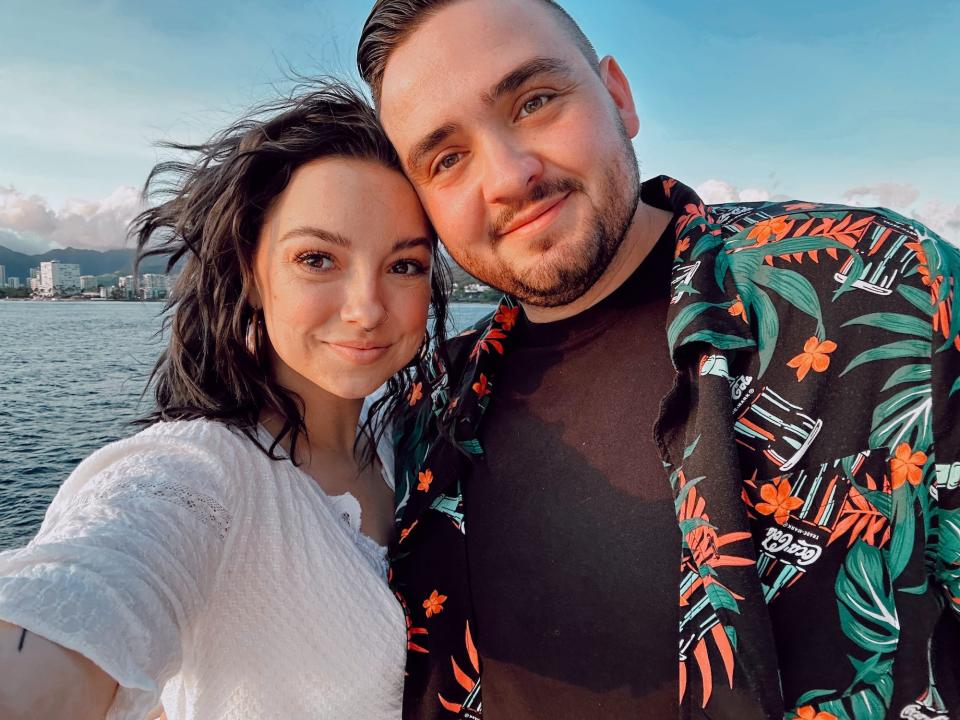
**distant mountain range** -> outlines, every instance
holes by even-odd
[[[70,248],[50,250],[41,254],[29,255],[14,251],[0,244],[0,265],[5,266],[7,277],[18,277],[23,284],[29,275],[29,269],[37,267],[41,261],[57,260],[61,262],[78,264],[82,275],[102,275],[116,273],[127,275],[132,273],[135,249],[129,248],[101,251]],[[163,272],[165,267],[165,258],[149,258],[141,266],[141,272]]]

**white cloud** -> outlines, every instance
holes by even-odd
[[[127,225],[143,206],[136,188],[128,186],[119,187],[107,197],[99,200],[73,199],[66,201],[59,210],[52,209],[44,198],[19,192],[14,186],[0,187],[0,231],[4,231],[4,245],[14,237],[20,247],[11,249],[31,248],[36,253],[54,246],[83,248],[101,250],[122,247],[125,242]]]
[[[960,204],[946,203],[938,199],[920,201],[920,193],[913,185],[888,182],[880,182],[875,184],[850,188],[841,195],[845,203],[859,207],[887,207],[923,223],[946,239],[960,245]],[[763,188],[745,188],[741,190],[729,182],[719,179],[709,179],[694,188],[698,195],[708,204],[777,200],[786,199]]]
[[[919,193],[913,185],[888,182],[883,182],[872,185],[856,187],[849,189],[844,193],[843,197],[846,202],[852,205],[864,207],[871,207],[880,206],[898,209],[910,207],[919,198]]]
[[[45,201],[40,196],[34,195],[28,196],[19,192],[12,186],[0,187],[0,227],[14,231],[42,235],[48,234],[56,228],[56,216],[47,206]]]
[[[708,204],[715,204],[735,202],[750,202],[765,201],[771,199],[772,195],[770,191],[762,188],[747,188],[740,190],[728,182],[716,179],[709,179],[695,188],[698,195]]]
[[[914,215],[917,219],[955,244],[960,244],[960,204],[949,204],[936,201],[930,201],[917,208]]]

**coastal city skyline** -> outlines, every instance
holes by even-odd
[[[0,298],[4,295],[4,291],[21,291],[11,293],[15,297],[29,297],[37,299],[66,298],[129,300],[162,300],[168,297],[170,289],[176,281],[177,276],[165,273],[146,273],[126,275],[119,272],[92,275],[83,273],[79,264],[51,260],[39,262],[38,266],[29,269],[26,277],[8,276],[6,266],[0,264]]]
[[[841,4],[819,0],[799,6],[730,5],[721,13],[704,0],[668,6],[631,0],[563,1],[602,54],[613,53],[630,77],[643,128],[634,143],[645,179],[664,172],[695,188],[707,202],[745,201],[784,197],[890,207],[923,221],[950,240],[960,243],[960,143],[956,143],[954,119],[960,112],[960,93],[943,91],[959,84],[960,52],[953,40],[960,29],[960,2],[853,1]],[[275,3],[137,3],[127,0],[99,0],[81,5],[65,0],[37,4],[19,3],[5,9],[0,48],[0,91],[10,100],[0,111],[0,246],[33,255],[54,247],[106,249],[123,246],[127,222],[141,206],[138,189],[155,161],[169,157],[154,147],[159,140],[200,141],[254,103],[291,87],[290,71],[354,78],[355,44],[370,3],[340,3],[329,0],[281,0]]]

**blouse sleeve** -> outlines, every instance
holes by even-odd
[[[88,657],[117,681],[120,687],[107,717],[142,720],[157,703],[164,683],[179,670],[184,642],[216,576],[230,523],[230,515],[216,497],[224,469],[215,456],[192,443],[141,439],[137,436],[100,451],[79,466],[57,494],[36,537],[24,548],[0,554],[0,618]]]

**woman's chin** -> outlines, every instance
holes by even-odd
[[[332,382],[317,383],[320,387],[330,394],[345,400],[360,400],[364,399],[379,389],[388,381],[392,374],[383,375],[379,373],[360,378],[339,378]]]

